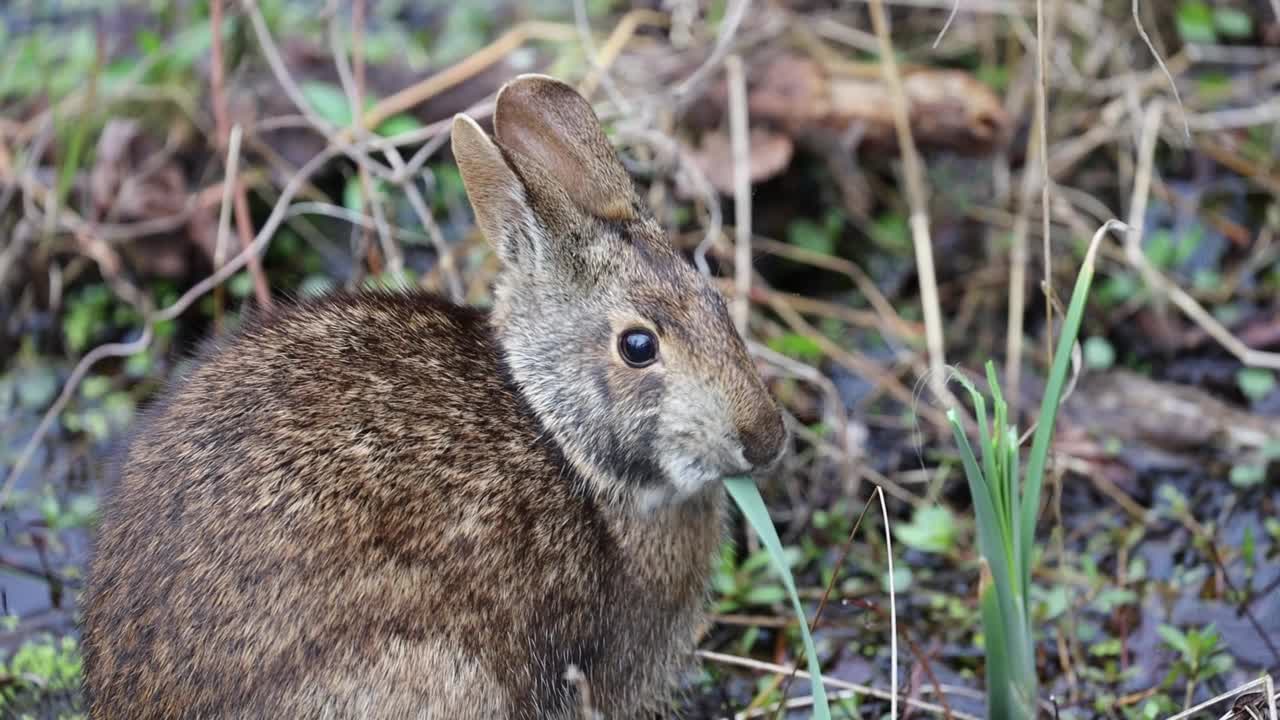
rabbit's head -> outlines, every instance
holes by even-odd
[[[782,456],[789,439],[780,411],[768,392],[728,314],[722,294],[682,258],[644,206],[587,101],[568,85],[542,75],[523,75],[506,84],[496,100],[493,140],[471,119],[460,114],[453,122],[452,147],[480,227],[504,265],[496,284],[493,319],[513,377],[540,420],[599,496],[649,510],[698,495],[723,477],[768,468]]]

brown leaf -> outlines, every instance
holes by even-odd
[[[783,171],[789,165],[793,151],[793,143],[787,135],[760,128],[752,128],[749,135],[750,154],[749,161],[749,177],[752,185],[771,178]],[[690,152],[690,156],[717,191],[730,196],[734,190],[734,162],[730,138],[727,132],[719,130],[703,134],[699,148]]]
[[[766,64],[748,95],[748,109],[752,117],[769,118],[788,128],[799,128],[822,121],[832,112],[829,85],[817,63],[797,56],[784,55]]]
[[[95,218],[112,223],[128,223],[174,216],[185,212],[190,197],[185,175],[173,157],[165,152],[164,142],[147,133],[138,121],[129,119],[111,119],[101,133],[89,179],[89,190]],[[119,247],[134,273],[142,276],[180,277],[188,270],[189,242],[184,233],[164,233],[156,235],[135,238]]]
[[[125,222],[152,219],[180,213],[185,207],[188,196],[185,176],[176,163],[162,155],[163,143],[144,133],[140,124],[133,119],[112,119],[106,125],[99,139],[94,165],[90,174],[90,189],[94,207],[99,216],[118,222]]]

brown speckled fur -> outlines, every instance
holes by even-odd
[[[85,685],[92,718],[529,718],[566,719],[578,713],[576,690],[563,677],[570,664],[582,670],[597,710],[612,720],[661,710],[688,656],[706,598],[708,573],[722,536],[723,493],[717,478],[770,465],[786,447],[786,431],[715,291],[679,258],[640,205],[585,101],[556,80],[528,75],[511,83],[498,100],[496,145],[466,119],[455,122],[454,146],[480,225],[505,261],[493,316],[422,294],[343,294],[282,307],[253,319],[236,335],[211,345],[143,420],[104,511],[84,607]],[[660,362],[646,368],[629,368],[617,354],[617,333],[635,326],[651,328],[660,339]]]

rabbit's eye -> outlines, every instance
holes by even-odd
[[[619,351],[624,360],[633,367],[640,368],[650,365],[656,361],[658,350],[658,340],[650,331],[641,329],[634,329],[623,332],[619,339]]]

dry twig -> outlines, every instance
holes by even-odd
[[[1165,105],[1159,100],[1154,100],[1148,107],[1143,117],[1138,154],[1138,163],[1130,209],[1129,228],[1124,244],[1126,261],[1142,276],[1145,284],[1160,297],[1165,297],[1245,365],[1280,370],[1280,353],[1260,351],[1249,347],[1236,337],[1197,301],[1189,294],[1167,278],[1146,259],[1142,249],[1144,223],[1153,174],[1154,153]]]
[[[735,212],[735,274],[734,321],[739,333],[745,333],[748,321],[752,263],[751,224],[751,191],[749,174],[750,162],[750,153],[745,74],[741,59],[736,55],[730,55],[725,62],[729,91],[729,118],[732,147]]]
[[[889,32],[888,23],[882,0],[870,0],[870,13],[880,47],[880,61],[885,81],[891,91],[896,131],[901,155],[910,212],[910,222],[924,316],[930,369],[928,382],[939,400],[948,401],[951,396],[945,385],[945,359],[944,342],[927,206],[927,201],[922,164],[911,133],[908,107]]]
[[[231,130],[227,106],[228,100],[225,85],[225,63],[221,31],[224,0],[210,0],[210,25],[215,31],[211,33],[211,53],[210,88],[212,93],[218,149],[222,155],[230,157],[229,145]],[[245,188],[235,173],[229,169],[225,181],[235,185],[233,202],[239,240],[242,249],[251,243],[253,236],[252,222]],[[253,280],[255,295],[259,304],[264,307],[271,307],[269,284],[258,256],[251,256],[248,266]]]

